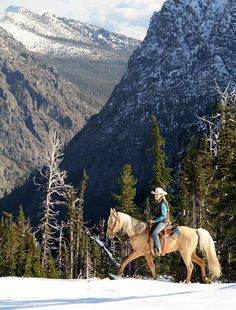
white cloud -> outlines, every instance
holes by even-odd
[[[131,25],[128,23],[122,23],[121,25],[120,23],[118,30],[117,28],[117,32],[124,34],[129,37],[135,38],[142,39],[145,37],[147,31],[148,30],[144,27],[139,26]]]
[[[160,10],[162,3],[163,5],[164,0],[42,0],[38,1],[30,0],[0,0],[0,10],[4,10],[8,5],[15,5],[22,6],[40,13],[46,12],[47,11],[58,16],[70,17],[81,21],[95,24],[116,32],[122,33],[128,36],[143,39],[144,36],[147,30],[150,19],[154,11]]]

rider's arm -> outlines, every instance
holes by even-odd
[[[162,202],[161,205],[161,215],[158,217],[157,217],[154,219],[153,220],[154,223],[160,222],[166,218],[167,216],[167,206],[165,202]]]
[[[149,212],[149,216],[154,217],[155,217],[155,211],[154,210],[150,210]]]

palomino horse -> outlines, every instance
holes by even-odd
[[[193,266],[193,262],[197,263],[200,266],[202,279],[206,283],[210,282],[206,275],[204,260],[197,256],[195,251],[199,241],[200,249],[205,252],[208,262],[209,271],[212,277],[217,278],[221,275],[221,268],[217,258],[213,239],[207,230],[201,228],[195,229],[184,226],[179,226],[179,237],[175,236],[167,238],[167,248],[166,253],[177,251],[179,251],[183,259],[187,269],[186,283],[190,282]],[[157,277],[151,249],[153,246],[153,242],[151,237],[151,244],[149,244],[148,239],[149,239],[148,234],[147,224],[132,217],[127,214],[121,212],[117,212],[115,209],[111,209],[109,218],[107,224],[107,237],[112,238],[118,231],[123,230],[128,235],[132,249],[132,253],[125,259],[120,268],[119,275],[123,273],[124,269],[129,262],[141,256],[145,257],[150,268],[154,279]]]

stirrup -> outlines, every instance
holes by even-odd
[[[160,257],[161,255],[157,249],[155,247],[154,252],[154,254],[152,254],[156,257]]]

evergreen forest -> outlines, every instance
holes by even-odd
[[[138,181],[132,173],[132,166],[130,162],[123,166],[118,177],[119,192],[112,194],[116,210],[126,213],[147,223],[149,218],[143,211],[152,207],[153,198],[149,193],[156,187],[161,187],[168,192],[167,198],[170,206],[172,222],[178,225],[185,225],[194,228],[202,227],[209,231],[214,240],[218,258],[222,268],[222,282],[233,282],[236,278],[236,146],[236,98],[235,94],[228,95],[222,94],[222,98],[217,108],[216,114],[211,117],[201,119],[204,129],[202,134],[193,135],[183,156],[181,163],[176,171],[172,171],[167,165],[167,160],[165,150],[165,143],[160,132],[157,119],[152,115],[152,145],[153,159],[152,178],[144,200],[141,205],[137,205],[136,192],[136,185]],[[23,207],[19,206],[19,213],[17,219],[13,218],[12,214],[5,212],[0,221],[0,276],[63,278],[70,279],[98,277],[103,279],[111,274],[117,274],[120,264],[131,251],[128,239],[124,234],[120,233],[114,238],[110,240],[106,237],[107,219],[101,218],[99,222],[92,227],[84,220],[84,208],[86,187],[90,178],[84,170],[84,177],[78,189],[67,182],[67,172],[59,168],[63,158],[62,146],[56,132],[50,132],[48,142],[45,151],[45,160],[40,169],[40,179],[34,181],[44,190],[41,207],[41,221],[37,227],[31,227],[30,220],[24,217]],[[158,275],[173,276],[175,281],[183,281],[185,277],[185,267],[178,253],[172,253],[162,257],[155,258]],[[151,275],[145,260],[141,258],[129,264],[125,271],[125,276],[149,278]],[[200,270],[196,266],[193,275],[193,281],[200,281]],[[63,218],[58,213],[62,207],[64,211]]]

